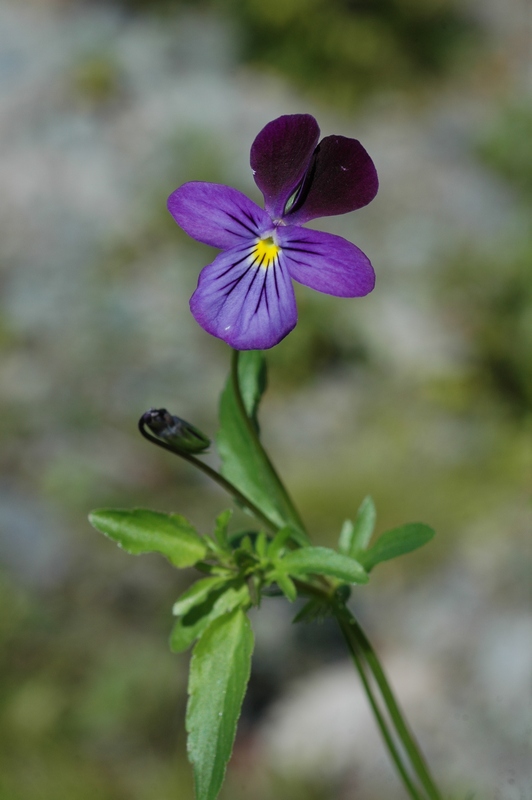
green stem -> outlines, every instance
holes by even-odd
[[[260,452],[277,486],[277,490],[283,498],[287,508],[292,516],[292,521],[308,539],[308,535],[303,521],[269,457],[261,442],[256,429],[246,410],[241,392],[238,370],[238,365],[240,352],[233,349],[231,363],[231,377],[233,390],[241,416],[244,421],[249,436],[253,443],[255,449]]]
[[[212,468],[207,464],[191,454],[187,452],[174,447],[158,439],[146,431],[142,419],[139,422],[139,429],[144,438],[162,448],[182,458],[192,464],[214,481],[222,488],[255,516],[271,531],[276,532],[278,528],[258,507],[243,494],[234,485],[218,472]]]
[[[397,734],[409,759],[411,765],[430,800],[442,800],[442,796],[435,784],[423,755],[415,738],[408,726],[396,700],[379,660],[366,635],[358,622],[345,606],[335,605],[335,614],[351,651],[353,644],[365,660],[376,682]]]
[[[401,755],[394,741],[393,734],[389,731],[387,723],[380,709],[369,680],[363,658],[360,653],[358,641],[353,635],[349,623],[338,615],[338,621],[343,634],[366,693],[378,725],[393,762],[402,779],[406,789],[413,800],[423,800],[423,796],[415,786],[402,760]]]

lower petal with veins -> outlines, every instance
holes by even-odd
[[[297,311],[292,283],[281,254],[274,245],[265,253],[265,247],[257,246],[257,241],[251,241],[246,248],[236,247],[222,253],[201,272],[197,288],[190,301],[191,311],[198,323],[209,333],[223,340],[235,349],[267,349],[277,344],[293,329],[297,321]]]

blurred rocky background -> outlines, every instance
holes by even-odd
[[[439,782],[454,799],[531,800],[532,662],[530,517],[532,360],[532,14],[527,0],[180,0],[152,1],[0,0],[0,434],[0,800],[189,800],[192,795],[184,732],[187,657],[172,656],[167,647],[172,602],[192,579],[156,557],[130,558],[90,528],[86,518],[91,507],[137,505],[182,512],[204,532],[229,501],[187,466],[139,438],[135,421],[150,406],[165,406],[213,435],[216,429],[216,404],[229,361],[228,347],[204,334],[188,313],[188,299],[213,251],[189,240],[166,213],[166,195],[189,178],[229,183],[259,200],[248,163],[250,142],[265,123],[282,113],[313,112],[324,133],[358,137],[376,161],[382,187],[374,203],[353,215],[319,222],[318,227],[346,236],[368,253],[377,271],[377,288],[366,300],[339,300],[298,287],[300,324],[270,355],[270,386],[261,415],[264,438],[317,542],[334,546],[342,522],[370,492],[378,505],[378,530],[418,519],[433,525],[439,535],[426,550],[378,568],[370,586],[355,591],[352,602],[374,641]],[[226,786],[224,800],[399,800],[402,795],[334,626],[291,626],[292,607],[272,599],[253,617],[258,641],[254,673]]]

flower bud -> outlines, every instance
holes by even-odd
[[[211,444],[211,440],[194,426],[176,416],[171,415],[166,409],[156,409],[152,408],[141,417],[141,424],[146,426],[154,435],[175,449],[190,453],[200,453],[206,450]]]

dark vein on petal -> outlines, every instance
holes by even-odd
[[[236,279],[232,282],[233,284],[229,290],[225,294],[226,299],[233,291],[252,268],[256,266],[257,262],[256,257],[248,266],[242,274]],[[246,292],[246,298],[253,283],[255,279],[258,269],[257,269],[252,279]],[[224,286],[220,288],[220,291],[224,291],[227,287],[231,285],[231,281]]]
[[[240,219],[234,215],[229,212],[226,212],[228,216],[250,233],[253,235],[256,235],[256,229],[251,228],[247,225]],[[250,220],[250,222],[254,223],[254,219],[250,218],[248,214],[245,214],[246,218]]]
[[[229,296],[251,269],[253,265],[249,265],[246,269],[239,277],[219,288],[220,292],[224,293],[224,291],[227,287],[231,287],[225,293],[225,297]]]
[[[235,262],[230,265],[224,272],[217,275],[213,280],[217,281],[222,278],[226,276],[230,271],[239,265],[247,259],[252,253],[246,253],[242,258]]]
[[[311,269],[316,269],[316,266],[313,264],[309,264],[305,262],[298,260],[296,262],[297,266],[307,267]],[[330,268],[330,264],[331,263],[327,262],[327,267]]]
[[[226,297],[233,291],[240,282],[255,265],[256,259],[251,262],[238,278],[236,278],[219,288],[219,291],[223,292],[227,287],[232,286],[225,294]]]
[[[271,279],[269,278],[268,271],[265,276],[265,298],[266,306],[268,317],[270,317],[269,301],[268,296],[268,279],[271,283]]]
[[[248,220],[256,226],[258,226],[258,222],[255,219],[252,214],[245,209],[241,209],[242,213],[245,215]]]
[[[281,269],[280,268],[280,260],[278,254],[276,254],[274,258],[274,270],[273,268],[274,277],[275,289],[277,298],[280,299],[280,295],[279,291],[277,275],[277,268]]]
[[[258,299],[254,313],[256,315],[260,307],[262,299],[264,293],[266,306],[268,316],[270,316],[269,311],[269,305],[268,301],[267,292],[265,289],[268,276],[268,268],[265,271],[263,282]]]
[[[236,236],[242,236],[242,234],[238,231],[231,229],[227,227],[223,227],[223,229],[224,231]]]
[[[244,298],[243,303],[245,303],[248,297],[252,287],[259,273],[259,269],[258,267],[255,271],[253,276],[249,284]]]
[[[286,246],[283,246],[283,250],[294,251],[300,253],[304,253],[312,255],[321,255],[323,254],[319,251],[302,248]]]

